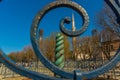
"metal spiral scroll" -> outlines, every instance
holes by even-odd
[[[44,57],[44,56],[41,51],[40,52],[39,46],[36,39],[37,36],[38,26],[41,20],[47,12],[55,8],[62,7],[66,7],[71,8],[77,11],[82,17],[84,21],[83,20],[83,24],[82,28],[75,32],[70,31],[68,30],[64,27],[64,23],[68,22],[64,18],[61,22],[63,21],[61,30],[63,32],[67,35],[70,36],[77,36],[83,33],[86,29],[88,25],[88,15],[86,15],[86,11],[78,4],[72,1],[68,0],[57,0],[53,2],[44,7],[35,17],[32,24],[31,31],[31,37],[30,35],[31,39],[32,45],[34,49],[35,53],[43,64],[52,71],[56,74],[62,76],[62,77],[76,80],[81,80],[83,77],[89,79],[96,77],[101,74],[102,74],[111,69],[120,61],[120,50],[117,51],[115,56],[107,63],[103,66],[99,68],[89,72],[82,72],[75,70],[74,72],[76,73],[70,73],[66,72],[55,66],[52,62],[48,61],[48,59]],[[4,64],[9,68],[15,72],[19,74],[33,79],[34,80],[61,80],[63,79],[57,78],[51,77],[43,74],[28,70],[21,66],[19,66],[16,64],[10,59],[6,56],[2,50],[0,50],[0,61]],[[118,22],[119,24],[120,12],[120,7],[118,3],[116,3],[120,1],[118,0],[104,0],[113,10],[117,17]],[[69,20],[68,21],[69,23]]]
[[[62,69],[64,66],[64,36],[60,33],[58,33],[56,37],[56,46],[55,53],[56,51],[55,56],[55,65]]]

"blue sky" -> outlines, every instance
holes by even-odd
[[[30,29],[32,22],[32,21],[34,17],[40,9],[50,2],[55,1],[53,0],[2,0],[2,2],[0,2],[0,48],[7,54],[14,51],[19,51],[23,49],[24,47],[24,46],[32,44],[30,42]],[[81,18],[75,11],[68,8],[59,8],[51,11],[46,15],[45,16],[43,20],[42,20],[40,25],[38,26],[44,30],[44,37],[49,36],[51,32],[57,31],[57,32],[61,31],[59,29],[59,24],[60,20],[66,16],[70,16],[70,18],[73,12],[75,16],[75,20],[77,29],[80,28],[81,24]],[[87,12],[90,18],[90,24],[88,29],[87,30],[83,35],[89,35],[91,34],[91,30],[95,28],[95,22],[96,14],[102,9],[104,0],[89,0],[91,1],[85,0],[71,0],[76,2],[86,9]],[[72,26],[70,25],[66,27],[69,28]]]

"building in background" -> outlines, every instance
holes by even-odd
[[[108,57],[110,57],[110,58],[115,55],[116,51],[120,48],[120,39],[114,39],[111,41],[106,41],[102,42],[102,48],[104,53],[108,53]]]

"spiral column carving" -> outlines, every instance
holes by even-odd
[[[59,68],[63,68],[64,66],[64,36],[60,33],[58,33],[56,37],[56,43],[55,56],[55,65],[59,67]]]

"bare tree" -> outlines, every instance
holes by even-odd
[[[90,70],[90,67],[92,65],[93,66],[94,63],[95,66],[96,65],[96,61],[100,59],[101,57],[101,49],[99,45],[99,39],[98,35],[95,36],[90,37],[92,36],[88,37],[90,36],[88,36],[80,38],[77,38],[76,45],[75,50],[74,48],[74,53],[76,53],[75,57],[76,55],[76,60],[81,62],[79,63],[81,64],[77,63],[77,66],[78,68],[79,66],[78,65],[80,65],[84,68],[87,64],[89,67],[86,69]],[[92,61],[90,62],[88,61]],[[93,61],[95,62],[93,63]]]
[[[14,52],[10,52],[12,53],[8,54],[8,57],[12,59],[12,60],[16,62],[17,61],[16,56],[18,55]]]
[[[115,15],[111,9],[108,5],[104,4],[104,8],[97,14],[97,23],[96,23],[98,28],[101,30],[99,30],[100,32],[100,37],[101,41],[99,42],[102,46],[101,49],[108,60],[110,60],[111,56],[110,55],[111,49],[110,51],[111,44],[110,46],[111,42],[115,39],[118,39],[120,36],[120,25],[118,24],[116,19],[117,19]]]
[[[95,23],[99,26],[101,26],[101,29],[104,29],[111,32],[111,33],[120,37],[120,33],[119,35],[120,31],[120,25],[118,24],[116,19],[117,19],[115,15],[108,5],[104,4],[104,8],[97,14],[97,23]]]
[[[54,61],[55,47],[55,34],[51,34],[51,35],[43,40],[43,53],[49,60]]]
[[[52,33],[50,36],[44,39],[43,40],[43,44],[41,48],[43,49],[40,49],[44,52],[43,53],[49,60],[54,61],[55,53],[55,46],[56,42],[55,44],[56,40],[55,42],[56,38],[56,33]],[[64,50],[65,60],[66,60],[72,56],[69,55],[72,55],[68,52],[70,52],[69,49],[70,46],[69,43],[67,36],[64,35]]]
[[[80,38],[77,38],[76,45],[74,52],[75,53],[77,54],[75,55],[77,59],[78,57],[80,60],[84,60],[92,58],[94,53],[96,53],[97,50],[96,49],[98,44],[97,41],[94,40],[97,40],[92,37],[84,37]],[[93,44],[93,42],[94,42],[94,43]]]

